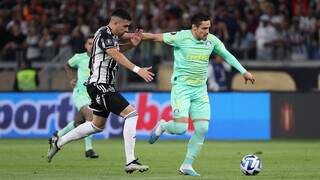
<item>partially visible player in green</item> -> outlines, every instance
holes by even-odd
[[[92,121],[92,111],[88,105],[92,102],[87,92],[86,87],[84,84],[87,80],[90,74],[89,63],[90,55],[92,51],[93,40],[93,36],[89,36],[86,41],[85,46],[86,52],[82,53],[76,54],[65,64],[65,69],[70,80],[70,83],[73,88],[73,93],[72,98],[75,105],[78,111],[76,115],[75,120],[70,122],[67,126],[56,133],[55,135],[61,137],[79,125],[87,121]],[[85,137],[84,139],[85,143],[85,157],[92,158],[96,158],[100,157],[94,152],[92,145],[92,135]]]
[[[192,30],[182,30],[178,32],[166,33],[161,34],[143,33],[142,36],[143,40],[151,40],[165,43],[174,47],[174,67],[171,81],[172,85],[171,96],[171,104],[173,111],[173,120],[168,122],[161,120],[152,132],[149,139],[149,143],[153,144],[158,139],[162,133],[166,132],[172,134],[182,135],[187,131],[188,125],[188,118],[190,114],[195,130],[188,144],[186,156],[179,170],[182,174],[192,176],[201,176],[192,167],[193,162],[199,153],[204,142],[205,135],[208,130],[210,119],[210,104],[206,85],[208,69],[208,64],[211,53],[215,53],[223,58],[243,75],[246,84],[248,80],[253,84],[255,80],[252,74],[245,69],[232,54],[228,51],[220,40],[215,36],[209,33],[211,25],[210,17],[201,13],[194,15],[191,19]]]

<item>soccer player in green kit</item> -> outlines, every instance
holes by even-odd
[[[92,51],[93,35],[90,35],[87,39],[85,46],[86,52],[82,53],[76,54],[70,59],[68,61],[65,65],[65,69],[70,80],[70,85],[74,88],[72,98],[75,105],[78,111],[75,118],[75,121],[71,121],[67,126],[55,133],[55,136],[61,137],[79,125],[83,123],[87,120],[88,121],[92,121],[92,110],[88,106],[91,102],[91,100],[84,85],[90,75],[89,62],[91,51]],[[85,157],[92,158],[96,158],[100,157],[94,152],[92,145],[92,135],[85,137],[84,139],[85,143]],[[51,143],[51,137],[50,140]]]
[[[210,104],[208,96],[206,84],[209,58],[212,52],[213,52],[225,59],[231,65],[239,71],[243,75],[246,84],[248,80],[253,84],[255,80],[252,74],[245,69],[232,54],[228,51],[220,40],[215,36],[209,33],[210,25],[211,27],[210,17],[202,13],[198,13],[191,18],[192,30],[182,30],[178,32],[166,33],[160,34],[144,33],[141,35],[144,40],[150,40],[165,43],[174,47],[174,68],[171,80],[172,85],[171,96],[171,104],[173,111],[173,120],[167,122],[162,119],[150,134],[149,143],[153,144],[160,136],[163,132],[180,135],[186,133],[188,126],[188,118],[190,114],[195,130],[187,146],[187,153],[184,161],[179,169],[180,173],[191,176],[201,176],[192,167],[193,162],[199,153],[204,142],[205,134],[208,130],[210,119]]]

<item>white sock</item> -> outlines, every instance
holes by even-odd
[[[180,168],[183,169],[185,169],[194,170],[191,164],[182,164]]]
[[[158,137],[159,136],[165,131],[163,129],[162,131],[161,124],[167,123],[166,122],[166,121],[162,119],[158,122],[158,123],[157,127],[155,131],[155,133]]]
[[[135,111],[131,113],[126,117],[125,116],[125,120],[123,132],[124,142],[126,158],[126,164],[128,164],[134,160],[135,160],[135,156],[134,152],[136,139],[136,128],[138,117],[138,115],[136,111]]]
[[[60,148],[66,144],[72,141],[80,139],[84,137],[95,133],[98,132],[102,131],[102,130],[98,128],[91,122],[88,122],[88,121],[78,126],[74,129],[70,131],[66,134],[64,136],[60,137],[57,143],[58,147]]]

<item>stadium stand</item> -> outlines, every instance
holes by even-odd
[[[296,89],[296,85],[294,80],[290,75],[285,72],[264,71],[252,71],[256,79],[256,83],[253,85],[247,85],[243,83],[244,81],[243,77],[239,74],[235,75],[232,80],[232,84],[231,86],[232,90],[249,91],[295,91]]]
[[[13,89],[16,75],[16,71],[12,70],[4,70],[6,71],[1,71],[0,74],[0,91],[12,91]]]
[[[170,63],[162,63],[164,64],[160,65],[157,76],[158,78],[158,84],[157,89],[161,91],[169,90],[171,89],[171,85],[170,81],[172,72],[172,64]]]
[[[299,61],[317,62],[320,58],[320,40],[319,36],[320,22],[320,1],[304,1],[303,8],[300,7],[299,1],[246,1],[242,0],[234,1],[217,0],[213,1],[201,0],[188,1],[172,0],[168,1],[162,0],[145,1],[139,0],[110,0],[106,1],[96,0],[77,1],[73,0],[35,0],[31,1],[7,0],[0,2],[0,34],[2,38],[0,44],[0,71],[5,69],[7,64],[23,60],[32,61],[37,69],[37,63],[51,63],[56,60],[63,63],[73,54],[84,51],[82,44],[88,35],[95,32],[99,27],[106,24],[108,17],[114,9],[119,8],[130,9],[133,21],[131,31],[138,27],[142,28],[146,32],[152,32],[159,33],[176,31],[189,28],[189,18],[194,14],[200,11],[209,14],[215,22],[212,31],[238,59],[264,63],[269,63],[285,61],[289,63]],[[172,53],[167,46],[151,44],[141,44],[139,48],[134,49],[129,58],[141,66],[152,66],[156,68],[161,63],[172,60]],[[121,87],[129,87],[134,89],[138,86],[129,83],[144,82],[136,76],[136,80],[125,76],[123,82],[128,83]],[[51,84],[41,84],[45,81],[40,84],[41,90],[50,90]],[[159,89],[169,89],[165,86],[155,84],[151,87],[159,87]],[[155,55],[160,60],[155,60]],[[162,83],[161,77],[158,82]]]
[[[64,69],[58,69],[51,72],[52,75],[51,78],[52,83],[51,90],[55,90],[59,91],[66,90],[70,90],[72,89],[69,83],[69,81],[67,77],[66,76],[66,71],[65,73]]]

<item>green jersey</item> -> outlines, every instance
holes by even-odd
[[[206,40],[196,40],[192,34],[191,30],[183,30],[178,32],[166,33],[163,34],[163,41],[168,44],[174,47],[174,68],[171,80],[172,85],[177,83],[195,86],[200,86],[206,84],[208,74],[208,64],[211,53],[214,52],[219,55],[223,57],[226,61],[237,69],[242,73],[246,72],[246,71],[235,58],[225,48],[223,44],[215,35],[209,34]]]
[[[86,86],[85,88],[84,84],[87,81],[90,74],[90,71],[88,66],[89,64],[89,57],[86,52],[85,53],[75,54],[68,62],[69,66],[73,68],[77,68],[77,83],[75,87],[76,88],[87,91],[86,90]]]

